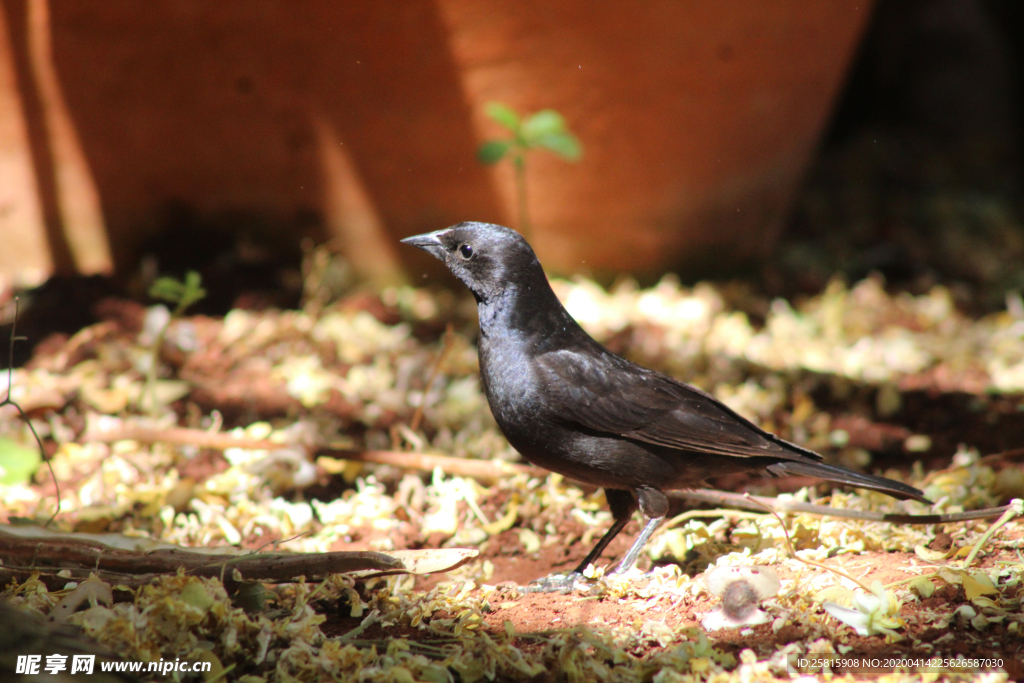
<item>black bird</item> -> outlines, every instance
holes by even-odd
[[[567,589],[628,522],[639,507],[647,524],[613,573],[628,570],[668,510],[668,500],[661,491],[696,487],[710,477],[759,469],[773,475],[806,475],[883,492],[894,497],[928,502],[920,490],[892,480],[822,464],[822,456],[766,432],[703,391],[661,373],[639,366],[607,350],[580,327],[557,299],[532,248],[517,232],[503,226],[467,221],[446,229],[401,240],[436,256],[470,289],[477,301],[480,327],[479,356],[483,383],[492,413],[510,444],[530,462],[580,482],[604,488],[615,523],[570,576],[542,580],[541,590]]]

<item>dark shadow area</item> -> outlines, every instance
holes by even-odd
[[[101,301],[118,294],[117,287],[105,276],[55,275],[37,288],[21,293],[19,297],[19,315],[16,325],[17,339],[13,351],[13,367],[20,367],[29,361],[38,345],[47,340],[59,344],[82,329],[100,321],[95,309]],[[4,352],[0,357],[0,368],[6,368],[8,364],[7,346],[12,332],[12,324],[0,324],[0,337],[3,341]]]
[[[147,287],[153,276],[168,276],[183,280],[188,270],[200,273],[207,295],[190,309],[191,313],[220,316],[235,308],[262,310],[269,308],[295,308],[300,304],[302,251],[294,235],[315,231],[320,224],[317,215],[297,213],[288,224],[275,223],[257,212],[238,210],[201,214],[184,202],[171,202],[165,206],[158,224],[162,227],[146,245],[138,276],[129,281],[127,293],[134,298],[148,302]]]
[[[855,282],[873,272],[882,274],[890,286],[920,293],[939,283],[949,287],[960,305],[975,314],[1003,307],[1005,291],[1024,289],[1024,207],[1020,201],[1022,124],[1021,91],[1024,26],[1024,5],[1001,0],[883,0],[879,5],[817,159],[809,173],[775,257],[762,269],[766,293],[818,292],[835,273]]]

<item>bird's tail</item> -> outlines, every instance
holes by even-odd
[[[919,489],[910,486],[897,481],[882,477],[860,473],[842,468],[815,462],[799,461],[784,461],[766,467],[775,476],[790,475],[799,475],[816,477],[856,487],[871,489],[881,492],[899,499],[914,499],[925,503],[932,504]]]

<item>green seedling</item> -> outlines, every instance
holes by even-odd
[[[506,105],[496,102],[486,104],[486,114],[512,134],[511,138],[485,141],[476,153],[480,162],[489,165],[496,164],[506,157],[511,159],[515,172],[515,179],[519,217],[518,223],[519,231],[525,236],[529,237],[530,225],[527,207],[525,158],[528,151],[535,149],[544,149],[567,161],[576,162],[582,154],[582,147],[579,141],[567,128],[563,116],[553,109],[546,109],[523,117]]]
[[[168,319],[155,336],[152,347],[150,361],[145,384],[139,407],[147,407],[150,414],[155,414],[159,403],[156,396],[157,369],[161,350],[169,327],[172,322],[181,317],[188,308],[206,296],[206,290],[201,287],[201,275],[194,271],[187,271],[183,282],[170,277],[162,277],[157,279],[150,288],[148,292],[151,297],[167,302],[173,306]]]
[[[201,286],[201,276],[196,271],[188,271],[183,282],[170,277],[159,277],[150,288],[148,293],[151,297],[165,301],[176,306],[171,314],[172,320],[180,317],[186,309],[206,296],[206,292]]]

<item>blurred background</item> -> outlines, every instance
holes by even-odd
[[[964,310],[981,313],[1003,306],[1006,291],[1024,287],[1019,92],[1024,8],[1010,0],[838,0],[824,4],[787,1],[592,3],[576,0],[403,0],[399,2],[128,0],[2,0],[0,9],[0,297],[35,287],[23,315],[72,332],[95,319],[94,303],[111,294],[142,297],[155,275],[199,270],[210,295],[198,307],[211,314],[239,307],[296,306],[301,293],[303,248],[325,243],[346,265],[348,282],[375,288],[405,282],[450,282],[427,257],[397,247],[398,238],[470,219],[518,225],[512,164],[482,165],[476,155],[480,144],[503,133],[484,111],[495,100],[523,113],[552,108],[561,113],[585,151],[576,164],[540,152],[529,157],[526,183],[535,249],[552,274],[584,274],[606,283],[626,273],[649,285],[667,271],[684,281],[741,279],[754,294],[747,307],[756,316],[772,296],[819,292],[836,273],[852,281],[879,272],[888,286],[922,292],[941,281]]]

